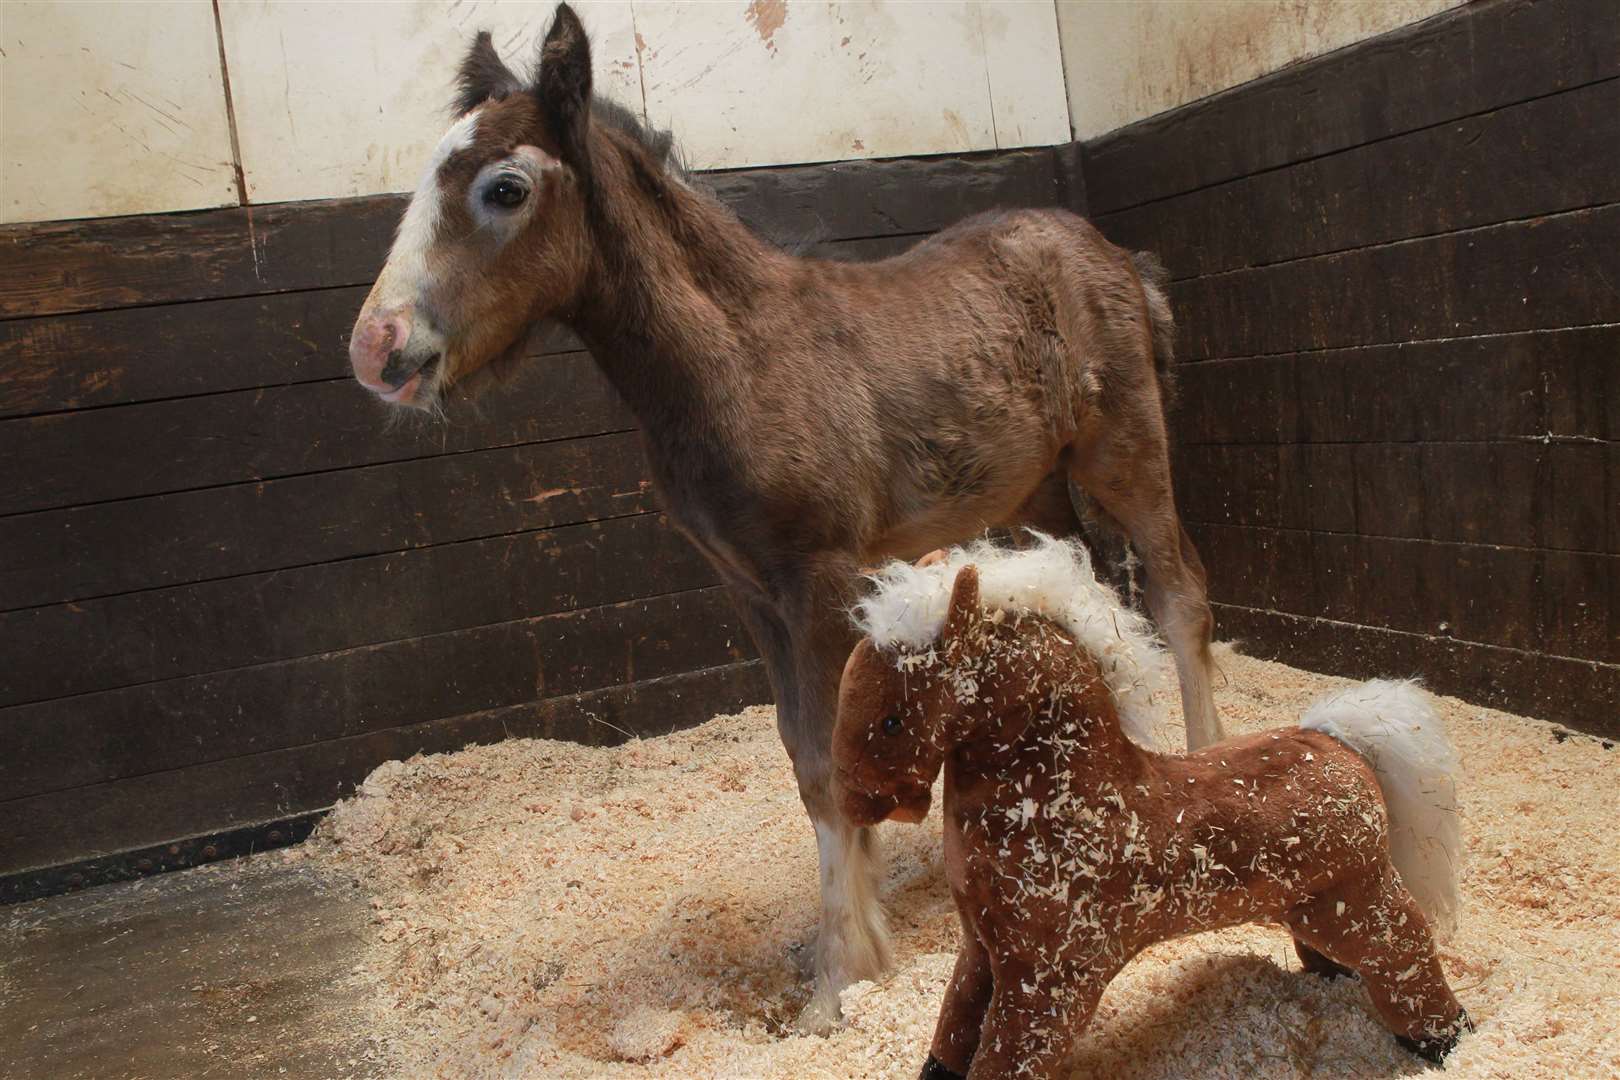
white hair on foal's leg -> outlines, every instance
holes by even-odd
[[[1383,793],[1389,817],[1390,856],[1403,882],[1440,938],[1448,937],[1455,925],[1462,854],[1457,794],[1459,759],[1442,722],[1419,685],[1410,681],[1373,680],[1344,689],[1311,705],[1299,726],[1328,734],[1357,752],[1372,766]]]
[[[839,1017],[841,991],[853,983],[878,977],[890,964],[889,934],[877,890],[881,871],[874,830],[858,829],[840,821],[813,820],[818,845],[822,910],[820,935],[816,948],[814,993],[799,1019],[800,1029],[818,1034],[829,1030]]]

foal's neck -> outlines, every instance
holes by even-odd
[[[654,442],[667,438],[724,437],[728,420],[740,416],[739,398],[749,386],[749,319],[765,302],[774,274],[789,260],[750,232],[723,207],[671,176],[662,163],[621,135],[598,131],[593,137],[593,188],[587,213],[595,255],[593,269],[571,322]]]

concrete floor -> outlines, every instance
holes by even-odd
[[[289,1078],[293,1080],[367,1080],[390,1073],[366,1040],[347,978],[359,957],[368,906],[356,888],[329,881],[278,853],[270,853],[0,909],[0,1077],[21,1080],[158,1080],[162,1078]]]

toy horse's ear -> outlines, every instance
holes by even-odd
[[[493,45],[490,31],[479,32],[458,73],[454,111],[458,119],[487,100],[503,98],[522,89],[522,82],[501,60]]]
[[[590,47],[587,34],[577,15],[567,3],[559,3],[542,45],[533,90],[548,126],[559,145],[562,159],[584,178],[589,177],[588,132],[592,86]]]
[[[980,595],[979,576],[976,566],[969,565],[961,568],[956,577],[940,643],[948,648],[964,648],[975,641],[984,617]]]

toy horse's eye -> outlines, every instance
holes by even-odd
[[[509,209],[519,206],[527,196],[527,189],[520,182],[508,177],[502,177],[486,190],[484,198],[487,203]]]
[[[886,735],[897,735],[902,729],[902,721],[900,717],[895,715],[891,715],[884,718],[882,722],[882,729]]]

